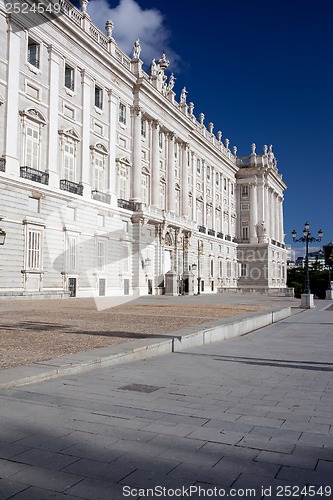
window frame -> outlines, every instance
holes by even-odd
[[[75,71],[74,67],[69,64],[70,63],[65,62],[64,69],[64,87],[69,90],[73,92],[75,91]],[[69,70],[69,75],[67,74],[68,72]]]
[[[122,102],[120,100],[119,104],[118,113],[118,120],[120,124],[125,125],[126,125],[127,119],[127,109],[126,105]]]
[[[102,87],[101,87],[96,84],[95,83],[94,92],[94,103],[95,107],[99,109],[99,110],[103,110],[103,91]]]
[[[41,48],[40,43],[36,42],[33,38],[29,37],[28,36],[27,49],[27,61],[29,65],[36,67],[34,68],[40,69],[40,58]],[[36,49],[36,53],[34,57],[34,60],[30,53],[30,49],[31,47],[35,47]]]

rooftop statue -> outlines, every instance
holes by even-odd
[[[133,59],[139,59],[141,51],[140,41],[141,40],[137,39],[134,44],[133,49]]]

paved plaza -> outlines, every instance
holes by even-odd
[[[333,401],[333,312],[329,308],[332,302],[318,301],[315,309],[303,311],[295,307],[300,301],[243,296],[242,303],[271,303],[277,306],[293,305],[293,313],[289,318],[246,335],[149,359],[91,371],[0,391],[0,499],[30,500],[65,499],[112,500],[148,498],[268,498],[333,498],[333,432],[332,423]],[[196,299],[208,304],[212,297],[203,296]],[[240,298],[226,296],[224,300],[235,301]]]

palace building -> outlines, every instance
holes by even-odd
[[[148,72],[144,72],[139,41],[134,42],[132,57],[128,57],[118,46],[112,35],[113,23],[106,20],[105,34],[95,27],[86,11],[87,0],[81,0],[81,11],[66,0],[58,0],[62,11],[56,15],[46,10],[31,16],[6,11],[6,2],[0,0],[0,180],[1,184],[0,227],[6,234],[5,243],[0,248],[0,297],[84,297],[155,294],[185,294],[253,290],[269,293],[286,293],[286,255],[283,226],[283,194],[285,187],[271,146],[263,146],[261,154],[257,153],[255,144],[249,147],[249,156],[241,157],[219,131],[215,133],[213,123],[206,124],[203,112],[196,117],[185,86],[178,97],[174,91],[174,75],[170,72],[166,54],[161,54],[152,61]]]

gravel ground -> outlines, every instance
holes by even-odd
[[[97,310],[95,301],[91,299],[70,299],[68,300],[19,301],[7,301],[1,304],[2,308],[0,319],[0,368],[2,369],[54,358],[126,342],[131,340],[178,330],[186,326],[200,324],[215,319],[240,315],[264,309],[265,307],[253,305],[237,305],[151,304],[137,304],[133,302],[103,310]]]

